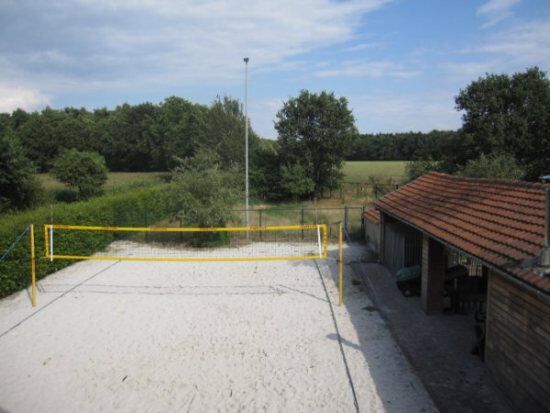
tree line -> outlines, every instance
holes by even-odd
[[[195,104],[178,97],[169,97],[159,104],[146,103],[135,105],[123,104],[113,110],[103,109],[90,110],[73,108],[55,109],[47,108],[39,112],[27,113],[19,108],[10,114],[0,114],[0,144],[5,155],[0,166],[0,211],[28,207],[36,202],[37,181],[32,177],[32,172],[49,172],[69,186],[77,189],[82,197],[99,192],[92,190],[105,180],[101,165],[103,159],[109,171],[155,171],[182,170],[181,165],[198,156],[207,166],[214,166],[217,170],[242,175],[244,164],[244,136],[245,120],[239,101],[229,98],[217,99],[209,106]],[[337,98],[331,93],[312,94],[303,90],[299,97],[288,100],[278,114],[276,125],[279,135],[277,141],[262,139],[250,128],[249,138],[250,160],[250,182],[253,195],[266,199],[300,198],[322,193],[323,189],[336,187],[340,181],[345,149],[356,132],[353,116],[345,98]],[[90,170],[97,170],[98,179],[90,179]],[[242,177],[231,181],[244,186]]]
[[[11,114],[2,114],[1,121],[11,129],[16,139],[22,144],[26,155],[33,163],[39,172],[46,172],[50,170],[57,156],[65,149],[76,149],[80,151],[94,151],[103,156],[110,171],[167,171],[177,164],[176,158],[192,156],[201,147],[214,148],[226,166],[241,159],[244,148],[244,119],[238,101],[230,98],[217,99],[211,106],[195,104],[178,97],[169,97],[159,104],[145,103],[135,105],[123,104],[112,110],[101,108],[92,111],[68,107],[58,110],[49,107],[39,112],[28,113],[18,108]],[[258,139],[253,130],[249,137],[253,146]]]
[[[261,139],[252,129],[250,135],[250,186],[255,197],[274,200],[321,196],[324,191],[338,188],[343,178],[342,168],[344,160],[412,160],[408,168],[410,179],[430,170],[484,177],[536,179],[550,170],[550,82],[544,72],[535,67],[516,74],[489,74],[474,81],[459,93],[455,100],[457,110],[463,111],[463,126],[457,131],[433,131],[429,133],[413,133],[364,135],[358,134],[353,113],[348,107],[347,99],[328,92],[312,93],[306,90],[284,102],[275,119],[276,141]],[[72,149],[66,158],[79,159],[73,151],[88,153],[88,159],[96,159],[91,153],[98,153],[111,171],[164,171],[177,169],[201,153],[201,159],[221,171],[239,175],[240,179],[228,179],[242,190],[243,184],[245,119],[238,101],[230,98],[216,99],[210,106],[195,104],[178,97],[169,97],[159,104],[146,103],[135,105],[124,104],[112,110],[100,109],[92,110],[69,108],[29,113],[19,109],[10,114],[0,114],[0,210],[30,206],[33,201],[32,190],[36,186],[32,179],[32,171],[50,171],[62,153]]]
[[[419,132],[389,133],[367,134],[359,134],[355,135],[346,153],[346,160],[355,161],[360,161],[402,160],[405,161],[431,159],[436,159],[446,152],[450,145],[450,142],[458,138],[458,132],[451,130],[434,130],[427,133]]]

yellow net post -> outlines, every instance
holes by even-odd
[[[339,256],[338,280],[339,296],[339,301],[338,305],[341,306],[343,303],[343,236],[342,223],[339,224],[338,234]]]
[[[43,255],[47,258],[49,254],[49,246],[48,231],[48,227],[45,223],[44,228],[44,241],[45,255]]]
[[[30,236],[30,244],[31,278],[31,297],[32,307],[36,306],[36,279],[35,256],[35,249],[34,228],[34,224],[29,224]]]
[[[322,243],[323,247],[323,258],[327,258],[328,256],[328,229],[326,224],[324,224],[322,225],[323,229],[323,238]]]

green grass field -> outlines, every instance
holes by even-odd
[[[404,178],[406,161],[350,161],[345,163],[344,168],[345,181],[354,182],[366,182],[369,176],[374,175],[390,177],[394,179],[399,180]],[[167,172],[109,172],[108,179],[104,187],[107,190],[112,189],[116,189],[141,183],[153,183],[158,181]],[[54,190],[64,188],[64,184],[54,179],[50,174],[45,173],[37,175],[45,190]]]
[[[345,163],[344,170],[345,181],[354,182],[366,182],[369,176],[375,175],[379,176],[390,177],[396,180],[402,180],[405,176],[405,167],[408,161],[350,161]]]
[[[138,184],[159,182],[161,176],[165,175],[167,173],[159,172],[109,172],[107,181],[103,188],[107,190],[119,189]],[[38,174],[38,177],[45,190],[57,190],[65,188],[64,184],[58,181],[49,174],[47,172],[42,174]]]

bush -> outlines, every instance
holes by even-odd
[[[524,176],[525,172],[518,164],[513,156],[506,154],[497,154],[488,156],[482,155],[477,159],[468,161],[464,168],[457,173],[463,176],[477,178],[508,179],[520,179]]]
[[[52,174],[55,178],[64,183],[71,189],[76,189],[78,194],[79,199],[86,199],[101,193],[102,187],[107,180],[107,169],[105,159],[100,155],[94,152],[81,152],[75,149],[70,149],[62,152],[55,162],[52,170]]]
[[[440,171],[441,169],[440,165],[437,161],[427,160],[419,160],[417,161],[412,161],[407,163],[406,167],[406,171],[407,179],[411,181],[431,171]]]
[[[76,225],[131,226],[145,226],[150,225],[174,214],[169,205],[169,185],[163,184],[153,187],[143,188],[133,191],[99,197],[86,201],[70,204],[55,204],[52,209],[44,207],[29,211],[2,215],[0,226],[0,255],[4,252],[29,223],[34,223],[36,236],[35,244],[37,257],[44,256],[44,242],[43,225],[51,222],[59,224]],[[0,298],[23,288],[29,284],[29,249],[28,238],[25,237],[0,265]],[[71,244],[71,251],[84,255],[90,255],[106,247],[113,239],[113,232],[67,232],[56,238],[56,245]],[[42,278],[48,274],[70,265],[72,261],[50,261],[37,259],[37,277]]]
[[[193,158],[187,158],[173,171],[172,188],[172,201],[173,209],[179,210],[178,215],[186,226],[207,227],[225,227],[228,222],[235,218],[232,211],[233,206],[238,202],[241,191],[237,182],[238,175],[236,170],[225,171],[220,169],[218,156],[211,152],[201,151]],[[213,234],[195,234],[191,242],[196,246],[211,245],[223,241],[224,236],[219,233]]]

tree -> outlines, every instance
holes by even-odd
[[[462,131],[465,143],[459,151],[452,151],[456,164],[464,166],[469,159],[477,158],[481,154],[490,155],[495,152],[511,154],[525,170],[527,179],[536,179],[540,174],[547,173],[550,162],[550,82],[543,71],[535,67],[511,76],[504,74],[489,74],[473,82],[465,89],[461,91],[456,99],[457,109],[464,110]]]
[[[35,204],[40,193],[40,186],[34,175],[34,169],[31,162],[25,157],[23,149],[20,143],[15,137],[7,122],[2,120],[0,123],[0,212],[5,212],[9,210],[29,207]]]
[[[285,192],[282,188],[281,172],[277,141],[265,139],[258,139],[258,144],[252,147],[250,153],[250,165],[249,172],[250,186],[253,196],[265,199],[280,199],[282,194]]]
[[[520,167],[513,156],[506,154],[497,154],[486,156],[482,153],[478,159],[468,161],[464,168],[458,173],[463,176],[478,178],[505,179],[522,179],[524,172]]]
[[[55,178],[64,183],[70,188],[77,190],[78,198],[85,199],[97,194],[101,193],[103,184],[107,181],[107,172],[108,172],[104,158],[95,152],[81,152],[75,149],[69,149],[62,152],[60,156],[56,159],[51,172]]]
[[[152,164],[152,147],[154,146],[153,127],[158,108],[149,102],[133,106],[128,104],[117,107],[104,123],[103,133],[101,135],[101,152],[105,157],[111,170],[120,171],[150,171]]]
[[[421,160],[408,162],[405,169],[406,174],[409,181],[411,181],[431,171],[441,171],[441,167],[439,162],[434,161],[429,159],[427,160]]]
[[[301,163],[281,166],[281,184],[285,191],[296,200],[299,198],[312,193],[315,188],[315,183],[306,173],[307,168],[305,168]]]
[[[221,169],[219,156],[211,150],[200,150],[195,157],[180,160],[180,165],[174,169],[172,176],[173,206],[179,211],[178,215],[186,225],[201,227],[224,227],[230,220],[234,219],[232,208],[238,202],[240,193],[240,186],[237,181],[237,175],[234,170],[226,171]]]
[[[56,111],[46,108],[41,114],[37,113],[32,113],[29,118],[17,131],[17,136],[24,147],[26,156],[34,162],[40,172],[45,172],[50,169],[54,159],[58,154],[60,146],[57,141],[54,130],[57,123],[61,120],[59,115]]]
[[[280,150],[280,159],[285,165],[302,164],[305,169],[306,175],[312,179],[314,183],[313,193],[319,194],[340,181],[340,173],[345,156],[347,147],[353,136],[357,133],[352,112],[348,108],[347,100],[342,97],[336,98],[333,93],[323,92],[316,94],[303,90],[298,97],[289,99],[277,114],[277,120],[275,127],[278,132],[278,139]]]

